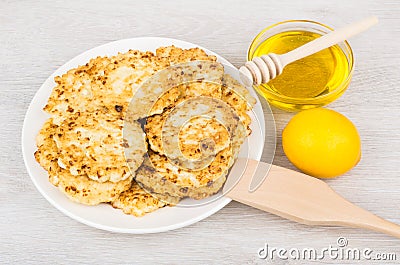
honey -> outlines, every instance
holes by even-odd
[[[350,48],[346,42],[342,46],[336,45],[304,58],[287,65],[281,74],[266,84],[254,88],[273,105],[286,110],[298,110],[311,108],[325,105],[338,98],[348,86],[351,77],[353,62],[352,53]],[[321,32],[310,31],[305,29],[293,29],[276,33],[267,37],[263,36],[263,32],[259,34],[253,42],[249,50],[249,60],[255,57],[264,55],[269,53],[284,54],[321,36]]]

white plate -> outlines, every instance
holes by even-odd
[[[219,62],[234,67],[226,59],[202,47],[188,42],[168,38],[145,37],[121,40],[113,42],[94,48],[83,53],[63,65],[48,78],[35,95],[28,109],[24,122],[22,136],[22,148],[25,164],[32,181],[43,196],[56,208],[68,216],[80,222],[97,228],[115,232],[128,233],[155,233],[175,229],[189,225],[201,220],[215,213],[229,203],[232,199],[215,195],[206,201],[210,202],[194,207],[166,207],[140,218],[125,214],[121,211],[113,208],[107,204],[95,206],[87,206],[72,202],[48,181],[47,172],[35,161],[34,154],[36,150],[35,138],[48,116],[42,109],[45,105],[52,90],[55,85],[54,80],[55,76],[61,75],[70,69],[86,63],[90,59],[98,56],[113,55],[133,49],[152,51],[161,46],[173,45],[183,48],[189,48],[198,47],[210,54],[216,55]],[[249,148],[249,158],[260,159],[263,151],[265,130],[263,110],[257,96],[252,89],[251,94],[257,98],[257,103],[254,108],[254,113],[251,113],[252,123],[252,133],[248,140]],[[237,71],[233,71],[233,75],[237,75]]]

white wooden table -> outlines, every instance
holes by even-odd
[[[116,234],[95,229],[74,221],[51,206],[34,187],[23,164],[20,142],[22,123],[28,105],[39,87],[52,72],[72,57],[95,46],[119,39],[143,36],[159,36],[176,38],[199,44],[222,55],[238,67],[243,63],[248,45],[257,32],[270,24],[287,19],[311,19],[335,26],[340,26],[373,13],[381,19],[379,25],[350,41],[356,57],[356,66],[353,80],[347,92],[329,107],[346,115],[356,124],[362,137],[363,156],[358,166],[348,174],[328,182],[334,189],[351,201],[391,221],[400,223],[400,102],[400,17],[400,2],[396,0],[388,1],[367,0],[319,1],[200,1],[196,3],[187,1],[127,1],[1,1],[0,6],[0,236],[0,264],[47,263],[51,264],[92,263],[147,263],[174,264],[189,263],[264,264],[272,261],[258,258],[257,251],[267,243],[270,247],[299,248],[313,247],[319,249],[335,244],[339,236],[346,237],[351,248],[370,248],[377,252],[395,252],[400,263],[400,240],[372,232],[347,228],[309,227],[291,222],[246,206],[233,202],[210,218],[185,228],[160,234],[144,235]],[[280,138],[281,131],[293,114],[273,109],[277,124],[278,144],[274,164],[293,168],[283,153]],[[279,264],[309,264],[311,261],[275,260]],[[320,261],[324,263],[342,262],[328,258]],[[372,264],[385,264],[376,261]]]

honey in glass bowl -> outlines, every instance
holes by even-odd
[[[353,67],[353,57],[351,49],[347,42],[343,42],[287,65],[281,74],[266,84],[255,86],[255,89],[272,104],[279,108],[286,110],[293,111],[323,106],[331,102],[341,96],[348,86],[352,75]],[[274,25],[262,31],[255,39],[250,46],[248,54],[248,60],[270,53],[283,54],[288,52],[311,41],[332,30],[328,27],[319,23],[308,21],[286,21]]]

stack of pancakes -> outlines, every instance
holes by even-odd
[[[181,198],[188,197],[201,199],[218,192],[224,183],[228,170],[232,165],[240,147],[247,135],[251,133],[249,126],[251,121],[247,113],[256,102],[236,80],[224,73],[222,65],[216,62],[215,56],[209,56],[203,50],[196,48],[184,50],[175,46],[157,48],[156,53],[136,51],[131,50],[111,57],[100,57],[90,60],[87,64],[70,70],[63,75],[55,78],[56,84],[44,109],[51,116],[46,122],[37,136],[37,150],[35,154],[36,159],[48,173],[50,182],[73,201],[88,205],[96,205],[100,203],[110,203],[113,207],[121,209],[126,213],[141,216],[164,206],[177,204]],[[199,97],[207,97],[216,101],[215,106],[223,104],[232,108],[236,116],[231,119],[227,118],[228,124],[221,125],[217,119],[198,115],[182,124],[175,136],[179,145],[179,154],[191,161],[198,160],[206,149],[212,149],[213,159],[201,168],[187,168],[174,162],[177,158],[176,149],[165,147],[161,132],[168,131],[168,117],[183,117],[185,113],[201,108],[200,103],[185,105],[185,101]],[[156,101],[140,100],[140,104],[130,104],[136,93],[148,78],[171,66],[196,60],[199,72],[212,75],[214,79],[221,82],[207,82],[203,80],[173,85],[171,89],[160,93],[155,89],[150,90],[158,96]],[[204,144],[203,139],[211,139],[212,147]],[[221,116],[228,115],[221,111]],[[171,128],[171,132],[177,128]]]

